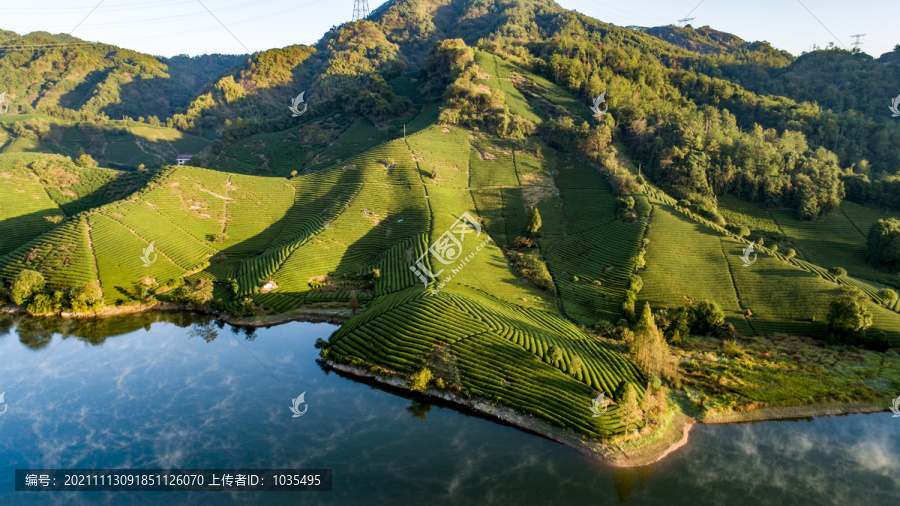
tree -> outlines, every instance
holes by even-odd
[[[871,227],[867,238],[868,256],[869,262],[878,267],[894,271],[900,270],[900,220],[893,218],[881,219]]]
[[[716,302],[706,301],[691,304],[686,308],[692,333],[703,335],[713,335],[725,321],[725,315],[723,311]]]
[[[648,423],[653,419],[657,419],[666,412],[666,389],[662,384],[659,378],[652,375],[649,379],[644,396],[641,400],[640,405],[644,415],[644,421]]]
[[[75,160],[75,164],[79,167],[84,168],[91,168],[97,166],[97,162],[88,154],[83,154]]]
[[[189,304],[193,306],[201,306],[212,300],[214,283],[209,279],[201,279],[192,285],[183,285],[174,291],[173,298],[175,301]]]
[[[87,283],[81,288],[74,291],[70,294],[70,301],[73,312],[79,313],[83,313],[91,311],[97,311],[103,308],[103,298],[101,286],[96,279]]]
[[[634,341],[631,347],[630,354],[632,361],[649,376],[664,377],[670,378],[674,377],[674,368],[671,355],[666,341],[656,325],[649,303],[646,303],[636,326]]]
[[[828,273],[836,277],[846,277],[848,273],[847,272],[844,268],[840,267],[832,267],[832,268],[828,270]]]
[[[33,296],[41,292],[45,285],[44,277],[39,272],[28,269],[24,269],[15,276],[10,293],[13,302],[18,305],[22,305],[31,300]]]
[[[735,235],[739,237],[745,237],[751,234],[751,230],[747,226],[743,225],[733,225],[729,226],[729,230]],[[758,244],[761,245],[762,240],[757,240]]]
[[[873,317],[867,306],[869,301],[866,295],[857,289],[844,287],[838,290],[837,296],[831,302],[827,316],[829,327],[834,334],[840,338],[856,337],[863,336],[865,332],[873,323]]]
[[[583,367],[583,361],[578,356],[574,356],[570,363],[570,370],[571,374],[576,374],[576,375],[580,373]]]
[[[411,375],[409,381],[409,386],[411,390],[423,393],[433,376],[432,372],[428,367],[424,367]]]
[[[792,258],[796,257],[797,253],[795,249],[791,248],[790,248],[786,251],[785,255],[788,259],[792,259]]]
[[[540,229],[542,225],[541,215],[536,207],[531,207],[529,210],[529,216],[527,224],[527,230],[530,235],[534,238],[540,238],[542,235]]]
[[[885,288],[878,291],[878,297],[884,300],[889,306],[898,299],[898,294],[892,289]]]
[[[551,365],[555,365],[563,359],[563,355],[561,350],[555,345],[551,345],[547,351],[547,357]]]
[[[640,422],[643,418],[643,414],[638,399],[637,391],[633,385],[627,381],[623,381],[617,390],[617,403],[622,413],[622,422],[626,431],[630,425]]]
[[[355,314],[359,307],[358,296],[357,298],[356,290],[352,290],[350,294],[348,303],[351,309],[351,314]]]

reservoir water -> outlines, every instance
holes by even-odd
[[[694,426],[689,444],[655,465],[637,469],[614,469],[580,455],[559,444],[480,417],[323,371],[316,361],[315,339],[329,337],[336,325],[296,322],[252,330],[219,324],[205,316],[176,313],[125,316],[102,320],[63,321],[0,314],[0,392],[5,392],[0,418],[0,504],[601,504],[727,504],[731,506],[767,504],[897,504],[900,499],[900,420],[889,412],[743,424]],[[15,492],[13,471],[18,468],[177,468],[181,469],[266,468],[333,468],[332,492],[173,493],[153,492]],[[291,400],[305,392],[304,415],[293,417]]]

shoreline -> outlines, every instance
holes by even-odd
[[[357,366],[341,364],[326,358],[325,365],[334,370],[364,380],[372,381],[388,387],[444,401],[479,415],[562,444],[583,455],[597,459],[612,467],[625,468],[642,467],[658,462],[688,444],[691,430],[697,424],[710,424],[748,423],[863,413],[884,412],[887,408],[867,403],[850,403],[838,405],[777,406],[759,408],[753,411],[706,416],[694,418],[679,412],[674,414],[667,429],[647,436],[659,438],[639,448],[623,448],[614,442],[606,444],[587,440],[529,415],[524,415],[511,408],[494,405],[486,401],[475,399],[464,399],[450,392],[429,388],[422,392],[413,392],[403,378],[382,376]]]
[[[24,306],[10,305],[0,306],[0,313],[23,314],[36,318],[45,317],[71,318],[75,319],[90,318],[100,318],[156,311],[160,312],[179,311],[202,313],[213,316],[231,325],[238,326],[263,327],[276,325],[292,321],[304,321],[312,323],[327,323],[342,325],[353,317],[352,310],[339,308],[301,308],[291,311],[274,315],[267,315],[245,318],[240,318],[232,316],[227,313],[209,309],[197,308],[191,305],[165,302],[159,302],[152,304],[138,304],[123,306],[108,306],[101,310],[89,313],[73,313],[69,312],[51,313],[32,315]]]
[[[674,413],[666,427],[644,437],[656,439],[634,448],[630,448],[632,441],[625,442],[626,449],[616,442],[604,443],[586,440],[582,436],[504,406],[496,406],[484,400],[462,398],[453,393],[430,388],[422,392],[413,392],[403,378],[378,375],[360,367],[338,363],[325,358],[326,367],[362,380],[373,381],[384,386],[443,401],[455,407],[559,443],[583,455],[597,459],[613,467],[626,468],[646,466],[658,462],[688,444],[691,430],[695,424],[711,424],[750,423],[767,421],[808,419],[819,416],[836,416],[860,413],[870,413],[888,411],[885,407],[863,402],[823,405],[775,406],[762,407],[749,411],[704,415],[694,418],[680,412]],[[12,305],[0,306],[0,313],[18,313],[36,317],[99,318],[147,312],[189,311],[211,315],[231,325],[249,327],[267,327],[294,321],[342,325],[354,316],[350,308],[299,308],[291,312],[247,318],[236,318],[222,312],[182,304],[158,302],[151,305],[142,304],[108,307],[94,313],[59,313],[32,315],[23,307]]]

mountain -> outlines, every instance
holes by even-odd
[[[186,105],[206,85],[240,60],[241,56],[221,55],[206,55],[194,58],[183,56],[160,58],[105,44],[88,42],[65,34],[52,35],[45,32],[34,32],[23,36],[4,30],[0,35],[0,88],[6,92],[6,102],[12,106],[12,112],[28,113],[39,112],[70,119],[87,119],[102,115],[110,118],[131,117],[167,117]]]
[[[876,76],[865,57],[831,49],[794,58],[763,43],[751,43],[708,29],[631,29],[607,24],[542,0],[393,0],[364,20],[333,28],[314,46],[293,46],[256,53],[207,80],[202,72],[189,84],[196,96],[158,126],[146,122],[81,119],[48,105],[44,113],[0,116],[6,138],[0,158],[0,273],[7,297],[34,314],[102,311],[105,306],[148,307],[165,302],[217,312],[245,324],[265,324],[272,317],[346,317],[347,322],[319,348],[331,364],[493,407],[511,408],[568,441],[601,440],[639,425],[660,427],[668,387],[705,413],[809,403],[808,390],[793,383],[774,396],[756,372],[767,363],[746,364],[739,348],[794,335],[880,350],[900,346],[900,276],[891,267],[900,150],[896,125],[872,111],[831,109],[806,98],[768,94],[762,86],[781,72],[818,73],[804,59],[839,59]],[[115,49],[98,67],[160,83],[180,65]],[[699,362],[675,358],[708,345],[728,364],[716,381],[698,379]],[[837,400],[873,401],[890,384],[872,381],[848,394],[822,387],[822,395]],[[162,163],[165,144],[197,155],[185,167]],[[78,115],[120,104],[88,99]],[[594,402],[602,391],[616,402],[600,415]],[[96,47],[49,51],[75,57]],[[114,148],[114,131],[127,138],[127,149]],[[287,109],[303,94],[303,114]],[[141,89],[144,102],[164,106]],[[136,168],[143,155],[157,161]]]

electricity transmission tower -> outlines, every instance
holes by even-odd
[[[857,34],[852,36],[855,40],[852,44],[852,45],[855,49],[859,49],[862,45],[864,43],[860,40],[867,34]]]
[[[364,19],[369,15],[368,0],[354,0],[354,8],[352,21],[358,21]]]

